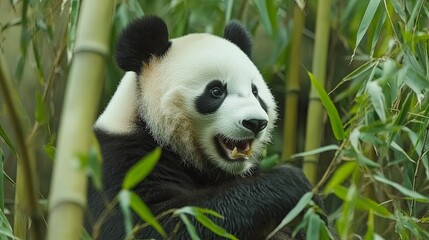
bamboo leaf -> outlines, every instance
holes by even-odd
[[[400,147],[402,146],[399,146],[396,142],[392,141],[390,145],[392,148],[393,149],[399,152],[404,156],[410,161],[414,163],[417,163]]]
[[[86,230],[85,228],[82,228],[81,236],[80,240],[93,240],[92,238]]]
[[[354,70],[349,74],[345,77],[343,78],[342,82],[345,81],[351,80],[356,78],[367,72],[377,66],[379,62],[377,61],[368,61]]]
[[[102,179],[101,158],[101,154],[94,148],[96,147],[91,147],[89,150],[87,158],[87,164],[86,166],[89,174],[92,178],[95,188],[101,191],[102,189]]]
[[[373,240],[374,238],[374,217],[373,210],[370,210],[368,213],[367,229],[364,240]]]
[[[16,18],[14,19],[13,19],[9,21],[5,24],[2,27],[0,31],[1,32],[3,32],[9,28],[12,27],[16,26],[21,24],[21,18]]]
[[[196,206],[192,207],[194,209],[199,212],[204,214],[208,214],[214,216],[218,218],[224,219],[224,217],[220,214],[213,210],[210,209],[195,207]]]
[[[376,81],[372,81],[367,84],[367,91],[370,97],[371,102],[374,109],[381,121],[384,123],[386,122],[386,118],[385,107],[386,106],[385,102],[385,98],[382,89]]]
[[[143,16],[144,14],[144,12],[140,4],[137,0],[130,0],[129,3],[132,10],[133,11],[134,11],[136,16]]]
[[[200,239],[197,233],[194,225],[192,225],[192,224],[185,214],[179,214],[179,216],[185,225],[190,236],[192,240],[200,240]]]
[[[330,232],[330,231],[326,225],[325,222],[320,219],[320,227],[321,225],[320,234],[320,240],[328,240],[335,239],[335,238]]]
[[[304,10],[306,3],[305,5],[305,0],[295,0],[295,2],[302,12]]]
[[[425,90],[429,88],[429,81],[422,75],[417,72],[414,68],[408,66],[406,74],[405,84],[411,88],[416,94],[419,105],[424,97],[424,94]]]
[[[309,222],[307,227],[306,236],[307,239],[320,239],[320,227],[321,221],[320,216],[316,214],[312,214],[311,216],[310,214]]]
[[[35,93],[36,99],[36,105],[35,118],[37,122],[41,124],[46,122],[48,119],[48,112],[46,107],[43,101],[43,99],[40,93],[41,92],[36,91],[36,95]]]
[[[374,31],[374,34],[372,39],[371,48],[370,56],[372,57],[374,54],[375,48],[377,44],[379,37],[386,19],[386,12],[383,12],[383,14],[379,20],[377,21],[377,25]]]
[[[41,63],[41,59],[38,48],[39,46],[36,42],[35,38],[33,38],[32,41],[32,47],[37,70],[39,83],[42,85],[44,84],[44,78],[43,67]]]
[[[214,233],[220,236],[230,239],[234,240],[238,240],[239,239],[229,233],[223,228],[216,224],[210,219],[205,215],[197,211],[196,215],[194,215],[194,216],[198,222],[199,222],[204,226]]]
[[[364,15],[359,27],[357,34],[355,47],[352,59],[352,61],[356,51],[356,50],[364,36],[368,29],[370,24],[374,18],[376,12],[378,8],[380,1],[381,0],[370,0],[370,1]]]
[[[390,1],[395,11],[401,19],[403,23],[406,23],[407,19],[405,11],[405,7],[401,1],[397,0],[392,0]]]
[[[399,112],[395,120],[394,125],[399,126],[400,126],[404,125],[406,118],[410,109],[412,99],[411,94],[412,93],[408,93],[405,100],[401,103],[401,107]]]
[[[323,105],[327,111],[331,125],[334,135],[337,140],[342,140],[344,137],[344,130],[341,119],[337,110],[335,106],[329,97],[322,85],[315,78],[313,74],[307,71],[308,74],[313,85],[317,90],[318,92]]]
[[[267,6],[267,1],[272,1],[270,0],[256,0],[255,3],[258,10],[261,22],[264,28],[264,29],[269,36],[273,36],[273,27],[271,24],[270,18]]]
[[[263,158],[260,163],[260,167],[263,169],[270,169],[276,166],[280,161],[280,156],[278,154],[274,154],[270,156],[268,156]]]
[[[54,160],[55,158],[56,148],[54,144],[50,143],[49,143],[44,146],[44,151],[48,156],[50,160]]]
[[[388,209],[371,199],[367,198],[366,197],[357,195],[358,196],[354,196],[354,199],[356,208],[363,210],[368,210],[366,211],[372,210],[377,215],[386,218],[391,218],[393,215]],[[333,190],[336,196],[343,200],[343,201],[347,201],[347,197],[348,191],[345,187],[338,185]]]
[[[377,163],[366,157],[360,153],[359,154],[358,152],[357,157],[358,162],[362,164],[372,168],[377,168],[381,166]]]
[[[300,153],[294,154],[290,157],[292,158],[296,158],[301,157],[318,154],[324,152],[331,151],[335,151],[339,149],[339,146],[334,144],[325,146],[312,150]]]
[[[20,55],[18,59],[18,61],[15,67],[14,72],[14,77],[19,80],[21,79],[24,71],[25,61],[25,57],[21,55]]]
[[[384,183],[393,187],[403,194],[416,200],[422,202],[429,202],[429,198],[419,193],[408,189],[395,182],[393,182],[379,175],[378,176],[374,176],[374,179],[382,183]]]
[[[333,176],[329,182],[328,183],[325,189],[325,193],[329,193],[331,191],[339,185],[343,183],[345,180],[349,178],[351,174],[355,171],[357,166],[356,162],[352,161],[354,162],[348,162],[339,167],[335,172]]]
[[[281,230],[284,227],[299,215],[303,210],[310,202],[312,200],[313,194],[312,192],[307,192],[307,193],[303,195],[297,204],[285,217],[281,222],[265,239],[269,239],[274,236],[274,234]]]
[[[15,158],[17,159],[17,154],[16,149],[14,145],[7,134],[6,133],[1,124],[0,125],[0,136],[3,140],[8,146],[11,150]]]
[[[314,208],[309,208],[304,215],[301,221],[295,228],[292,233],[292,239],[295,239],[298,233],[305,228],[308,224],[310,217],[310,216],[314,214]],[[268,238],[269,237],[265,238],[268,239]]]
[[[140,218],[154,228],[161,236],[165,237],[167,236],[165,232],[161,226],[155,218],[151,212],[148,206],[142,201],[138,195],[133,192],[129,192],[130,198],[130,205],[133,210],[138,214]]]
[[[223,220],[223,216],[216,212],[212,210],[203,208],[186,206],[188,207],[183,207],[179,209],[174,212],[174,215],[187,214],[194,216],[197,221],[217,235],[230,239],[234,240],[238,240],[236,237],[229,233],[223,228],[214,223],[212,220],[205,215],[203,214],[209,214],[218,218],[222,218]]]
[[[118,195],[119,203],[120,206],[123,214],[124,216],[124,223],[125,231],[126,235],[130,235],[132,232],[132,217],[130,209],[131,196],[130,191],[126,190],[121,190]]]
[[[150,174],[152,170],[156,165],[157,161],[158,161],[161,154],[161,149],[158,147],[144,157],[131,168],[125,175],[122,187],[125,189],[130,189],[143,180],[146,176]]]
[[[227,0],[226,2],[225,19],[225,23],[229,22],[231,18],[231,15],[234,3],[234,0]]]

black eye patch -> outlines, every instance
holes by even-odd
[[[219,80],[212,80],[206,87],[203,93],[195,99],[195,105],[198,112],[202,114],[209,114],[213,113],[221,106],[227,95],[226,84],[224,84]]]

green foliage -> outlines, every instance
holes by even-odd
[[[156,165],[161,155],[161,148],[158,147],[150,153],[145,156],[136,164],[128,171],[124,178],[123,184],[122,188],[127,190],[132,188],[137,184],[143,180],[152,170]]]
[[[185,214],[191,215],[201,224],[219,236],[224,237],[228,239],[234,240],[238,240],[237,238],[215,223],[208,217],[207,218],[206,214],[219,218],[223,219],[223,216],[213,210],[196,207],[188,207],[190,206],[177,209],[173,214],[180,217],[184,223],[190,235],[193,240],[200,239],[197,234],[194,227]]]
[[[303,196],[297,204],[285,217],[281,222],[267,237],[268,238],[272,237],[275,233],[279,231],[294,219],[299,215],[310,202],[312,198],[315,195],[311,192],[309,192],[304,195]]]
[[[141,199],[137,194],[128,190],[123,189],[118,195],[121,208],[124,214],[125,224],[125,229],[128,236],[133,236],[132,229],[132,218],[130,208],[135,211],[140,218],[158,231],[157,232],[161,234],[161,236],[165,237],[167,236],[161,225],[158,222],[152,214],[149,208]]]
[[[311,81],[313,85],[317,90],[323,105],[325,108],[328,114],[333,132],[337,140],[342,140],[344,137],[344,130],[342,124],[341,119],[337,110],[335,106],[329,97],[324,88],[319,82],[320,81],[316,80],[313,74],[309,72],[307,72]]]
[[[124,178],[121,192],[118,195],[119,200],[119,204],[121,208],[124,215],[125,231],[128,236],[133,236],[133,230],[132,217],[130,209],[134,210],[140,218],[151,226],[159,232],[163,237],[167,236],[165,232],[162,227],[155,218],[148,207],[141,199],[138,195],[130,190],[131,189],[145,178],[152,170],[155,166],[161,155],[161,148],[157,148],[145,156],[139,161],[131,168],[129,169]]]
[[[9,239],[18,239],[13,234],[12,228],[9,223],[3,211],[3,209],[0,209],[0,239],[4,240]]]

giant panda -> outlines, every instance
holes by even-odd
[[[258,165],[266,145],[270,140],[277,116],[276,103],[266,83],[251,59],[252,44],[249,33],[239,22],[233,20],[224,28],[224,36],[220,37],[205,33],[196,33],[169,40],[167,27],[163,20],[155,16],[145,16],[130,23],[121,33],[116,48],[116,62],[126,72],[117,89],[106,108],[96,121],[94,129],[100,145],[103,158],[103,178],[104,192],[101,196],[94,188],[89,187],[89,211],[93,222],[103,214],[105,203],[111,201],[120,191],[125,174],[135,163],[158,146],[162,148],[162,155],[152,173],[133,189],[149,207],[155,216],[168,210],[188,206],[196,206],[213,210],[221,214],[225,219],[212,219],[220,226],[240,239],[264,239],[280,222],[306,192],[311,191],[312,187],[302,172],[298,168],[284,166],[265,171],[261,170]],[[125,234],[122,213],[117,207],[107,217],[103,215],[103,223],[98,239],[123,239]],[[176,228],[179,218],[164,216],[158,220],[172,239],[190,239],[185,227]],[[197,232],[202,240],[223,239],[193,220]],[[153,228],[145,227],[136,235],[136,239],[163,239]],[[287,238],[290,233],[285,229],[276,236]],[[312,200],[322,206],[321,199],[317,196]],[[138,217],[133,218],[138,224]]]

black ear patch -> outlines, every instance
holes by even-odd
[[[247,30],[241,23],[235,20],[229,22],[226,26],[224,30],[224,38],[237,45],[245,54],[251,58],[252,50],[252,42],[250,33]]]
[[[127,26],[125,28],[120,35],[116,48],[116,60],[119,67],[125,71],[133,71],[139,74],[144,63],[148,63],[152,56],[161,56],[165,54],[169,48],[171,44],[169,41],[168,30],[166,24],[161,18],[154,16],[145,16],[132,22]]]

